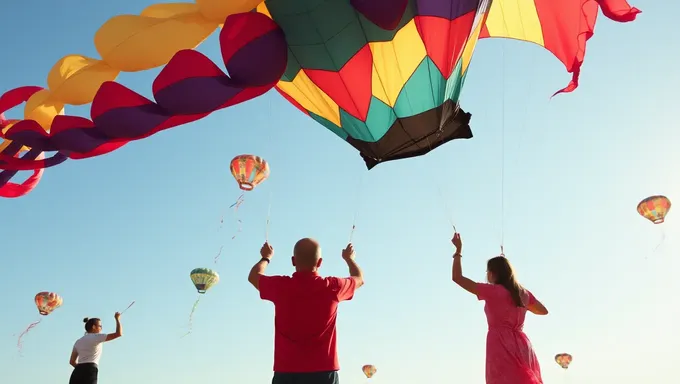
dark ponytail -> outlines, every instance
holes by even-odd
[[[100,320],[99,318],[87,318],[87,317],[83,319],[83,321],[85,324],[85,328],[86,332],[90,333],[94,327]]]

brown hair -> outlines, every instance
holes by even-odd
[[[91,333],[94,327],[100,320],[99,318],[84,318],[83,321],[85,324],[85,330],[89,333]]]
[[[487,265],[487,271],[491,272],[495,279],[494,283],[502,286],[508,290],[513,300],[517,307],[525,307],[521,297],[521,292],[523,291],[523,287],[516,281],[514,271],[508,259],[503,256],[498,256],[488,260]]]

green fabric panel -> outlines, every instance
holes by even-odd
[[[356,139],[368,142],[377,142],[385,135],[397,118],[393,110],[377,98],[372,96],[367,117],[365,123],[341,109],[341,124],[345,131],[352,137]]]
[[[445,97],[457,103],[461,94],[465,76],[461,77],[462,65],[462,60],[459,60],[454,70],[449,78],[446,82],[446,88]]]
[[[288,51],[287,64],[286,69],[281,79],[281,80],[285,81],[292,82],[299,72],[300,72],[301,68],[298,62],[295,58],[289,46]]]
[[[323,126],[344,140],[346,140],[348,136],[347,132],[328,120],[318,115],[308,111],[310,117]]]
[[[427,56],[419,65],[403,87],[399,95],[395,104],[394,110],[398,118],[403,118],[413,116],[429,110],[441,105],[444,99],[442,93],[433,94],[434,89],[439,90],[445,81],[438,69]]]
[[[366,39],[357,14],[347,0],[306,0],[284,1],[267,1],[267,6],[272,17],[283,30],[292,55],[302,68],[338,71],[366,44]]]
[[[416,0],[410,0],[402,18],[397,28],[391,31],[385,30],[372,23],[363,16],[357,12],[360,21],[367,41],[370,42],[378,42],[391,41],[399,30],[401,30],[403,26],[409,23],[415,16],[417,7],[416,4]]]

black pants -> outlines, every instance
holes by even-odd
[[[272,384],[339,384],[339,377],[337,371],[326,371],[324,372],[296,373],[279,373],[275,372],[272,380]]]
[[[97,384],[98,376],[98,368],[97,364],[93,363],[85,363],[81,364],[78,364],[74,369],[69,380],[69,384]]]

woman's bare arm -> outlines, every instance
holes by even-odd
[[[539,315],[545,315],[549,314],[547,309],[541,302],[534,298],[534,302],[527,306],[527,309],[534,314]]]
[[[116,339],[122,336],[123,335],[122,330],[122,326],[120,320],[120,313],[116,313],[114,317],[116,322],[116,329],[115,333],[108,334],[106,337],[105,342],[111,341]]]
[[[76,362],[77,360],[78,354],[75,348],[76,347],[74,347],[71,354],[69,363],[70,363],[71,366],[75,368],[77,364]]]

